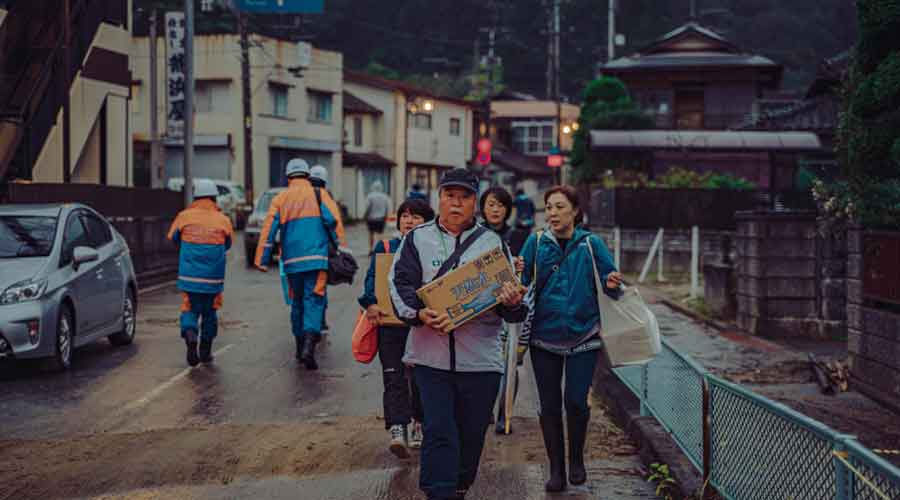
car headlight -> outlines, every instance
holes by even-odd
[[[43,294],[47,287],[47,279],[36,281],[30,280],[17,283],[9,287],[0,294],[0,304],[4,305],[20,303],[39,299]]]

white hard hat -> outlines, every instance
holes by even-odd
[[[198,179],[194,181],[194,188],[193,192],[194,198],[217,197],[219,193],[217,186],[212,180],[206,179]]]
[[[328,179],[328,173],[327,169],[323,166],[319,165],[314,165],[310,170],[310,177],[321,180],[323,182],[327,183]]]
[[[308,163],[304,160],[299,158],[296,158],[289,161],[286,167],[285,175],[289,178],[300,175],[310,175],[310,168]]]

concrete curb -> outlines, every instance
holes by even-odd
[[[649,291],[655,300],[680,313],[719,331],[732,330],[738,330],[737,325],[729,324],[725,322],[713,319],[705,316],[665,296],[649,287]]]
[[[697,471],[675,442],[671,435],[651,416],[641,416],[638,398],[606,367],[601,367],[595,375],[594,384],[594,394],[602,400],[609,409],[614,419],[627,433],[637,443],[641,460],[648,469],[651,463],[664,463],[668,465],[672,476],[676,481],[678,490],[676,500],[692,498],[703,489],[704,481],[701,473]]]

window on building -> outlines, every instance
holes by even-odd
[[[450,134],[454,136],[461,136],[461,123],[460,119],[456,118],[450,118]]]
[[[208,12],[212,12],[214,3],[213,0],[201,0],[201,12],[207,13]]]
[[[353,145],[359,147],[363,146],[363,123],[361,117],[353,117]]]
[[[408,113],[408,122],[410,127],[418,129],[427,130],[432,130],[432,115],[427,113],[415,113],[417,114]]]
[[[272,114],[277,117],[286,118],[288,115],[288,103],[289,87],[284,85],[270,84],[270,90],[272,98]]]
[[[329,93],[314,91],[308,91],[308,101],[309,105],[308,114],[308,121],[328,124],[332,123],[332,108],[333,96]]]
[[[513,149],[519,153],[537,155],[547,154],[553,148],[555,131],[552,123],[536,122],[537,123],[513,124]]]
[[[229,111],[230,103],[229,95],[230,87],[230,83],[226,81],[197,80],[195,83],[195,105],[198,113],[224,113]]]

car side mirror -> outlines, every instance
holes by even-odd
[[[73,256],[72,261],[74,269],[78,269],[82,264],[99,260],[99,253],[93,248],[82,246],[78,246],[73,251]]]

